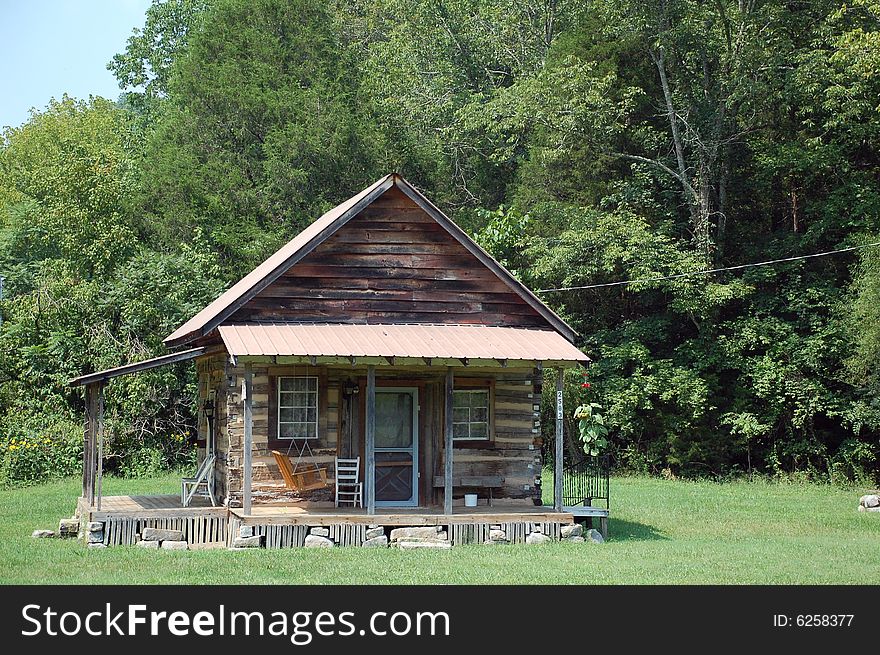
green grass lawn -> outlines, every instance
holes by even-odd
[[[575,584],[812,583],[880,584],[880,513],[865,514],[856,511],[860,490],[844,490],[830,486],[757,482],[716,483],[671,481],[638,477],[619,477],[612,480],[611,540],[603,545],[559,543],[543,546],[465,546],[446,551],[408,551],[347,548],[238,551],[215,550],[184,552],[140,550],[129,546],[90,551],[74,540],[31,539],[33,529],[57,527],[58,518],[72,514],[80,484],[76,479],[26,489],[0,491],[0,583],[353,583],[471,583],[478,584],[523,583]],[[148,480],[105,479],[105,494],[174,493],[179,478],[170,477]]]

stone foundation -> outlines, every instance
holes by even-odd
[[[338,524],[314,526],[300,524],[292,525],[240,525],[240,519],[234,518],[232,522],[238,522],[237,535],[229,544],[230,549],[263,548],[273,549],[302,547],[315,548],[351,547],[413,549],[448,549],[458,545],[476,544],[493,545],[521,544],[536,545],[560,542],[577,543],[604,543],[602,536],[597,530],[587,530],[580,524],[535,523],[461,524],[429,526],[384,526],[376,524]]]

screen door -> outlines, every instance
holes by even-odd
[[[418,388],[376,387],[375,440],[375,497],[377,506],[418,506]]]

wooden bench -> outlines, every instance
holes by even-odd
[[[493,489],[502,488],[504,485],[504,478],[500,476],[493,476],[461,476],[452,478],[452,484],[453,488],[482,488],[488,490],[488,501],[490,506],[492,505],[493,495]],[[442,476],[435,476],[433,479],[433,488],[445,488],[445,478]]]

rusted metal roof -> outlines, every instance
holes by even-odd
[[[228,325],[218,328],[229,353],[234,356],[293,356],[382,357],[448,359],[474,359],[583,362],[590,359],[560,334],[551,330],[473,325],[379,324],[301,324]]]
[[[163,342],[169,347],[181,345],[206,334],[220,325],[236,310],[266,287],[332,235],[366,207],[394,185],[399,189],[449,232],[451,236],[459,242],[542,316],[553,327],[570,341],[575,340],[576,332],[498,262],[477,244],[460,228],[414,187],[398,174],[389,174],[323,215],[265,261],[167,337]]]

